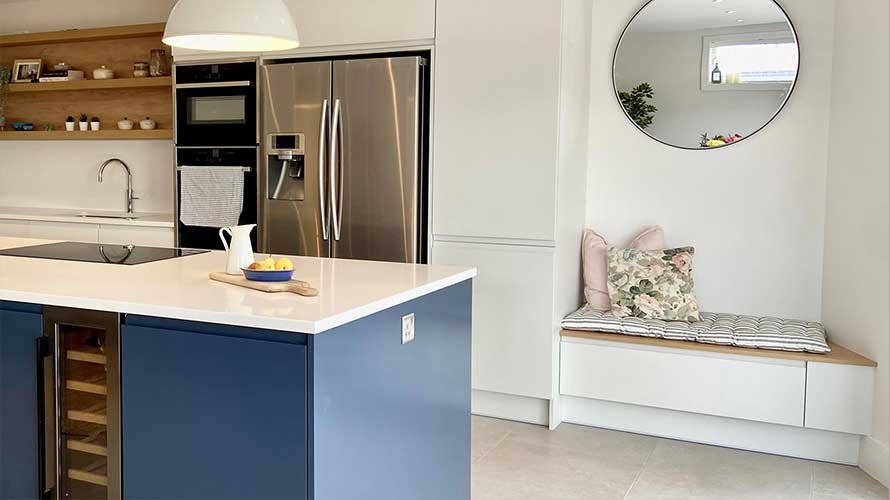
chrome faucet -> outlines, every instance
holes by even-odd
[[[103,183],[103,174],[105,169],[110,163],[117,162],[125,169],[127,176],[127,190],[126,194],[127,200],[127,213],[130,214],[134,213],[133,206],[133,202],[139,198],[134,196],[131,170],[125,162],[117,158],[111,158],[103,163],[99,168],[98,173],[98,182]]]

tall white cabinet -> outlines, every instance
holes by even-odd
[[[587,0],[570,0],[518,3],[508,0],[438,0],[436,10],[436,35],[434,88],[432,193],[433,263],[477,266],[480,274],[474,282],[473,365],[474,413],[552,424],[559,421],[554,400],[558,395],[558,321],[581,302],[580,235],[584,220],[591,11]]]

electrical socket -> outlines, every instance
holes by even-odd
[[[411,313],[402,317],[401,342],[403,345],[411,342],[414,340],[415,332],[415,318],[414,313]]]

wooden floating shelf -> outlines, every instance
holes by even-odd
[[[65,131],[6,131],[0,132],[0,141],[16,140],[20,141],[37,140],[166,140],[173,139],[173,130],[167,129],[143,130],[113,130],[106,130],[82,132],[78,131],[71,132]]]
[[[69,350],[68,349],[66,358],[69,360],[86,362],[105,365],[107,359],[105,355],[81,351]],[[27,133],[36,133],[34,132],[24,132]]]
[[[102,28],[78,29],[50,32],[18,34],[0,36],[0,47],[39,45],[50,44],[94,41],[146,37],[163,35],[165,28],[165,23],[130,25]]]
[[[167,76],[163,77],[125,78],[102,80],[83,80],[60,82],[26,83],[10,84],[8,88],[10,94],[30,92],[74,91],[93,90],[107,90],[141,88],[172,87],[172,77]]]

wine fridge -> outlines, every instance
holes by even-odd
[[[39,411],[41,435],[41,491],[44,499],[63,500],[117,500],[121,498],[119,351],[119,314],[63,308],[45,307],[44,312],[44,336],[39,339],[42,375],[40,406]]]

